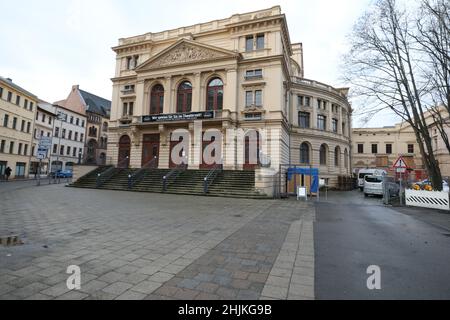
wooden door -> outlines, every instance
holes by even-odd
[[[118,168],[127,168],[129,167],[130,159],[131,141],[129,137],[125,135],[120,138],[119,143]]]
[[[158,134],[150,134],[148,135],[144,135],[143,140],[142,164],[142,167],[147,166],[145,167],[154,168],[158,168],[159,160],[160,139],[160,135]],[[152,162],[152,161],[156,156],[156,160]]]
[[[244,170],[253,170],[260,165],[260,145],[259,132],[256,132],[256,138],[255,135],[249,135],[245,137],[245,157],[243,167]],[[255,161],[251,156],[251,152],[253,151],[256,146],[256,163],[254,163]]]

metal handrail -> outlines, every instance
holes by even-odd
[[[204,182],[204,193],[207,194],[209,186],[213,183],[216,178],[218,174],[218,173],[223,171],[223,165],[221,164],[216,164],[208,173],[206,177],[205,175]]]
[[[162,178],[163,180],[163,190],[164,192],[167,191],[167,185],[169,178],[174,177],[174,182],[176,179],[182,171],[185,171],[187,167],[187,164],[183,162],[175,168],[173,169],[166,175]]]
[[[100,187],[114,175],[116,167],[114,166],[113,166],[104,172],[100,173],[97,175],[96,184],[96,188],[98,188]],[[120,167],[122,163],[124,163],[129,160],[129,159],[128,155],[127,157],[117,164],[118,169]]]
[[[158,159],[159,158],[155,156],[154,158],[145,164],[137,171],[134,174],[129,176],[129,181],[128,185],[129,189],[133,188],[135,184],[141,180],[147,168],[153,168],[151,167]]]

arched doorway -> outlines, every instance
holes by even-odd
[[[131,141],[128,135],[125,135],[120,138],[119,143],[118,165],[118,167],[123,168],[128,168],[129,166],[130,158],[129,160],[130,155],[131,145]]]
[[[244,170],[253,170],[260,165],[260,133],[256,130],[249,130],[245,136],[245,151],[244,155],[245,155],[243,167]]]
[[[96,164],[96,153],[98,146],[97,141],[93,139],[90,139],[88,142],[87,146],[86,163],[89,164]]]
[[[159,157],[160,139],[160,135],[158,134],[149,134],[143,136],[143,143],[142,162],[142,166],[145,166],[153,168],[158,168]],[[155,162],[153,160],[156,158]]]

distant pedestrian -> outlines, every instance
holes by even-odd
[[[13,170],[9,167],[8,166],[5,170],[6,181],[8,181],[12,171]]]

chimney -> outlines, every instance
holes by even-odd
[[[12,83],[12,79],[10,78],[6,78],[6,80]]]
[[[72,87],[72,91],[79,90],[79,85],[73,85]]]

